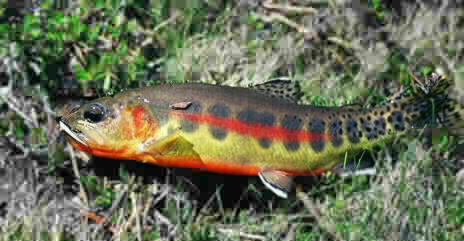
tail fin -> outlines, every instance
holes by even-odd
[[[448,134],[453,135],[460,136],[464,135],[464,108],[450,96],[450,92],[451,82],[445,77],[438,74],[434,73],[427,84],[418,83],[417,85],[422,91],[418,93],[425,99],[432,100],[433,110],[428,117],[432,117],[432,127],[434,123],[436,127],[442,127],[448,129]]]
[[[407,130],[420,129],[424,127],[441,128],[446,128],[451,135],[460,135],[464,134],[464,108],[451,98],[450,93],[451,82],[447,79],[437,74],[433,74],[425,84],[416,78],[417,87],[415,92],[410,88],[404,89],[388,98],[388,101],[383,104],[384,105],[376,110],[386,110],[387,122],[387,129],[392,129],[401,132]]]

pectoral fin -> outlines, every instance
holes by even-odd
[[[293,177],[288,175],[284,172],[276,170],[266,170],[268,171],[263,171],[259,173],[259,176],[264,185],[272,191],[277,195],[282,198],[287,198],[288,194],[291,190],[293,186]]]
[[[165,157],[180,157],[199,158],[198,154],[193,148],[193,144],[188,141],[178,133],[174,133],[162,139],[158,140],[151,140],[145,143],[144,146],[145,151],[144,152],[152,154],[155,158],[160,156]]]

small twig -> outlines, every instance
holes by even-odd
[[[196,217],[196,221],[194,222],[199,223],[200,219],[200,215],[207,212],[206,211],[206,210],[213,201],[215,197],[217,197],[218,188],[215,193],[211,196],[205,204],[200,210],[198,213],[198,216]]]
[[[297,225],[298,224],[293,223],[290,227],[284,240],[285,241],[290,241],[295,240],[295,236],[296,236],[295,232]]]
[[[268,9],[269,9],[281,11],[289,14],[293,13],[298,14],[315,14],[318,12],[315,8],[307,7],[298,7],[289,5],[273,4],[272,1],[265,1],[262,6]]]
[[[24,144],[19,143],[12,137],[7,136],[5,137],[0,137],[6,140],[6,144],[13,146],[21,150],[23,153],[21,157],[17,156],[20,159],[24,159],[28,158],[31,153],[31,150],[23,145]]]
[[[327,40],[333,43],[337,44],[342,47],[346,49],[347,50],[353,50],[353,48],[349,42],[345,40],[341,39],[337,37],[329,37]]]
[[[73,169],[74,174],[78,180],[79,188],[79,194],[80,196],[84,201],[87,206],[89,205],[89,200],[83,184],[81,178],[80,173],[75,155],[75,153],[73,148],[68,142],[67,146],[67,150],[68,148],[71,157],[71,161]]]
[[[298,32],[303,34],[307,40],[318,39],[316,40],[320,39],[316,32],[312,31],[310,31],[303,26],[289,19],[283,15],[275,12],[271,12],[269,16],[259,15],[261,14],[256,14],[255,16],[261,19],[266,22],[270,22],[277,21],[285,24],[297,30]]]
[[[110,218],[116,210],[120,205],[121,202],[125,199],[129,189],[130,184],[126,186],[126,187],[122,192],[120,196],[112,205],[109,211],[108,212],[103,218],[104,221],[100,225],[94,232],[92,236],[93,238],[91,239],[95,240],[96,236],[110,219]]]
[[[245,233],[237,230],[231,229],[218,228],[217,231],[231,236],[236,235],[244,238],[256,240],[266,240],[264,236],[251,234]]]
[[[425,92],[428,91],[425,88],[425,86],[422,81],[415,76],[412,72],[413,71],[408,70],[409,73],[412,78],[412,80],[419,84],[421,89]],[[417,92],[417,86],[414,84],[412,84],[412,86],[414,90],[414,92]]]
[[[409,74],[410,74],[414,81],[418,82],[421,86],[425,86],[422,81],[418,78],[409,70],[408,69]]]
[[[168,226],[168,230],[170,230],[174,228],[174,226],[170,221],[168,218],[163,215],[157,210],[154,211],[155,218],[159,220],[162,223]]]
[[[5,102],[7,103],[8,107],[15,111],[19,116],[25,120],[25,124],[28,125],[29,128],[38,128],[39,126],[38,122],[27,115],[15,105],[16,103],[17,105],[18,101],[14,96],[10,95],[0,95]]]
[[[139,213],[144,211],[145,208],[139,203],[137,202],[139,201],[137,197],[139,195],[135,194],[133,196],[133,201],[135,216],[136,227],[136,231],[137,237],[139,241],[143,241],[142,237],[142,233],[141,222]]]
[[[142,221],[142,225],[144,228],[147,224],[147,219],[148,213],[150,209],[151,206],[152,208],[152,205],[154,198],[151,192],[144,206]]]
[[[162,28],[175,21],[181,14],[179,12],[175,12],[170,18],[162,22],[155,27],[155,28],[151,31],[156,32]]]

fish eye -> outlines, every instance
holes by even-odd
[[[95,123],[99,122],[105,119],[106,113],[104,106],[101,106],[103,105],[96,103],[98,104],[92,104],[83,114],[84,118],[89,121]]]

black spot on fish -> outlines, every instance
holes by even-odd
[[[358,124],[354,119],[349,119],[347,123],[347,125],[346,129],[349,141],[354,144],[359,143],[360,139],[360,134],[361,132],[359,131]]]
[[[393,119],[392,119],[391,115],[387,117],[387,121],[390,123],[392,123]]]
[[[408,123],[411,123],[411,121],[410,117],[405,117],[405,121]]]
[[[407,106],[407,104],[406,103],[402,103],[400,108],[401,110],[405,110]]]
[[[342,145],[343,143],[343,138],[341,134],[340,136],[340,131],[342,128],[342,121],[338,119],[335,119],[330,123],[329,128],[329,132],[331,136],[331,140],[332,144],[334,147],[338,147]]]
[[[199,126],[199,124],[190,120],[183,118],[181,121],[181,126],[183,131],[188,132],[193,132],[197,130]],[[192,102],[188,108],[189,109],[183,110],[181,111],[194,114],[198,114],[202,112],[202,105],[198,102],[194,101],[196,102]]]
[[[315,139],[316,140],[311,141],[310,145],[313,149],[314,151],[319,152],[323,151],[325,147],[325,141],[323,137],[323,135],[325,132],[325,124],[326,124],[324,120],[316,118],[313,118],[309,123],[308,129],[310,133],[318,134],[321,136]]]
[[[398,103],[394,102],[393,105],[393,106],[395,109],[398,108]]]
[[[265,138],[261,138],[260,140],[259,138],[259,142],[260,146],[266,149],[270,147],[272,143],[272,140],[270,139]]]

